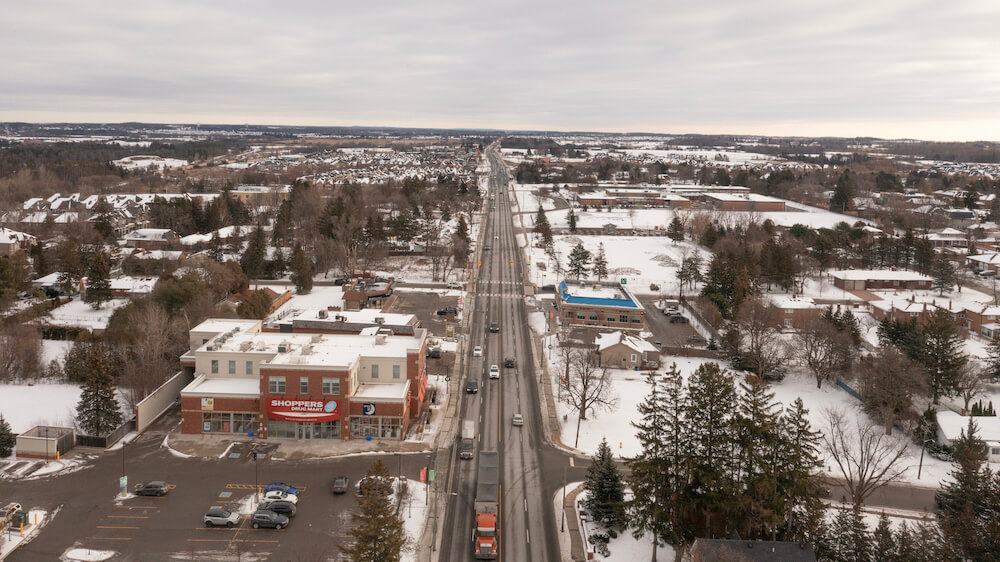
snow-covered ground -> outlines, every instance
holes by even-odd
[[[16,548],[21,545],[31,541],[35,538],[39,530],[47,524],[51,518],[47,512],[43,510],[32,509],[28,513],[28,521],[25,525],[23,535],[19,531],[6,533],[0,539],[0,560],[4,560]],[[58,510],[51,515],[54,517]]]
[[[135,155],[112,161],[112,164],[128,170],[137,169],[144,169],[148,168],[159,169],[181,167],[188,165],[188,161],[184,160],[148,155]]]
[[[290,284],[269,283],[258,285],[262,288],[265,287],[280,293],[290,289],[294,295],[270,316],[269,320],[280,319],[294,311],[313,309],[325,309],[330,306],[343,307],[343,286],[314,286],[308,294],[296,294],[294,285]]]
[[[652,559],[653,545],[652,535],[648,533],[640,539],[634,538],[630,529],[623,531],[609,541],[608,546],[609,556],[605,557],[598,555],[593,545],[589,544],[587,537],[596,532],[605,532],[602,526],[590,521],[581,521],[581,536],[586,552],[593,553],[595,560],[606,560],[612,562],[633,562]],[[674,549],[670,546],[661,544],[657,550],[657,560],[674,560]],[[555,512],[558,518],[562,516],[562,489],[558,489],[554,499]],[[582,491],[576,496],[574,512],[579,519],[581,504],[587,497],[587,492]],[[569,560],[569,540],[560,535],[563,560]],[[565,487],[568,492],[576,488],[583,482],[574,482]]]
[[[41,357],[43,367],[47,367],[51,361],[56,361],[61,364],[64,360],[65,356],[73,345],[73,341],[67,340],[42,340],[42,353]]]
[[[111,316],[116,309],[126,305],[130,301],[126,299],[114,299],[103,304],[100,308],[95,310],[91,305],[86,303],[78,297],[54,309],[46,317],[42,317],[41,322],[49,325],[58,326],[78,327],[93,330],[101,330],[105,329]]]
[[[81,388],[74,384],[5,384],[0,386],[0,412],[10,424],[14,433],[21,433],[36,425],[46,425],[66,427],[72,427],[75,419],[75,410],[81,394]],[[45,404],[45,408],[39,408],[40,404]]]

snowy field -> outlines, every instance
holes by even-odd
[[[130,300],[117,298],[103,304],[98,310],[78,297],[50,311],[49,315],[41,317],[41,322],[55,326],[78,327],[93,330],[101,330],[105,329],[111,316],[116,309],[126,305]]]
[[[128,170],[139,169],[146,169],[150,168],[157,169],[173,168],[186,166],[190,163],[185,160],[176,159],[147,155],[131,156],[112,161],[112,164]]]
[[[73,427],[76,406],[82,393],[80,387],[74,384],[35,384],[31,386],[26,385],[0,384],[0,412],[10,424],[14,433],[21,433],[36,425],[45,425]],[[45,404],[44,409],[38,406]]]
[[[65,340],[48,340],[42,339],[42,345],[41,358],[43,367],[47,367],[51,361],[56,361],[62,363],[66,355],[73,345],[73,341]]]

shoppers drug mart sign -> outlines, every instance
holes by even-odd
[[[270,398],[267,403],[268,417],[271,419],[300,422],[323,422],[341,420],[340,409],[337,401],[300,400],[281,398]]]

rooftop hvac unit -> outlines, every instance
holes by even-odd
[[[278,353],[284,353],[288,352],[288,348],[289,349],[287,344],[280,344],[277,349]]]
[[[323,319],[327,319],[328,317],[328,311],[326,310],[319,310],[318,313],[318,318]]]
[[[385,323],[385,318],[383,317],[375,317],[374,319],[375,323],[380,324],[380,325]]]
[[[377,334],[375,340],[376,345],[382,345],[386,344],[387,339],[386,341],[387,336],[383,334]]]
[[[206,347],[207,352],[208,351],[214,351],[216,350],[216,346],[212,345],[210,345]]]

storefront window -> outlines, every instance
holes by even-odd
[[[397,417],[365,416],[350,418],[350,433],[352,438],[365,438],[370,434],[373,438],[388,439],[399,439],[401,435],[401,419]]]
[[[257,415],[253,413],[225,412],[203,412],[202,415],[203,432],[210,433],[238,433],[245,434],[254,429]]]
[[[340,421],[320,422],[315,423],[299,422],[293,422],[277,420],[270,420],[268,424],[268,434],[269,438],[282,438],[308,440],[311,439],[340,439]]]

